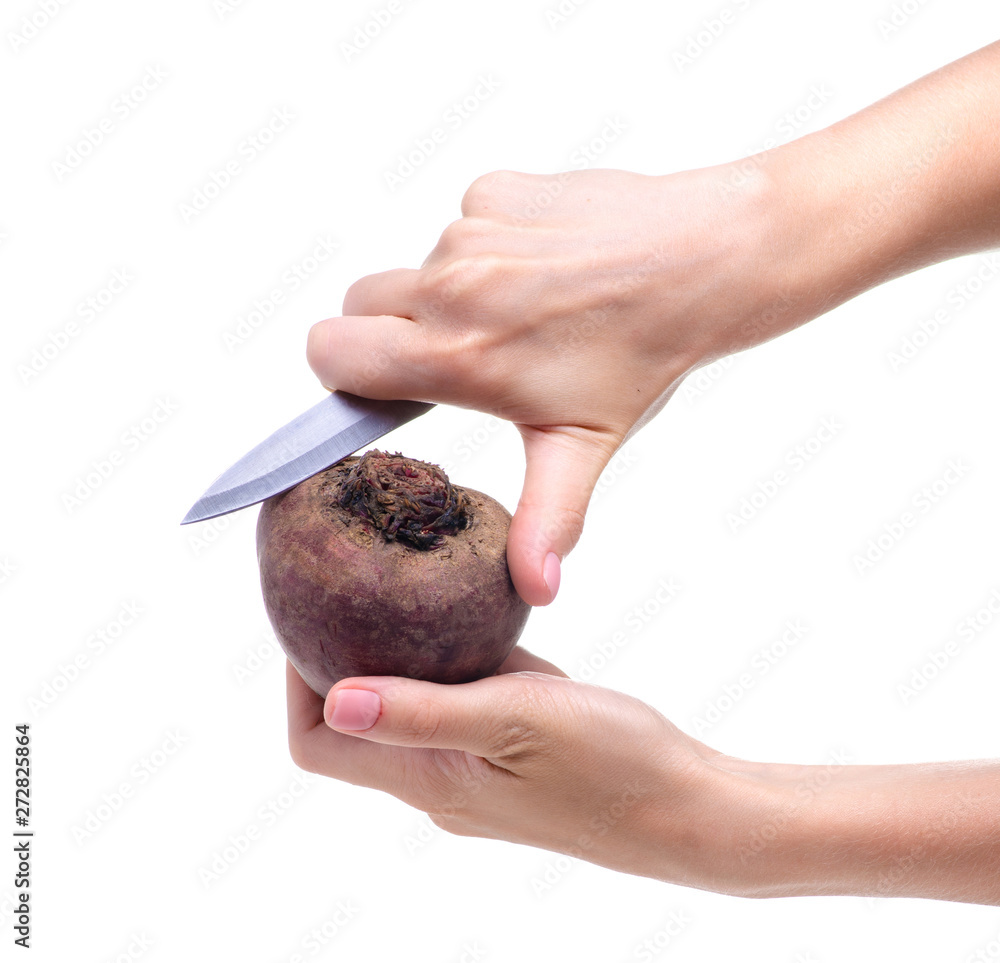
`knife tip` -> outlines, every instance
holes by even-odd
[[[203,520],[208,516],[203,515],[200,509],[200,503],[196,503],[187,513],[181,521],[180,524],[185,525]]]

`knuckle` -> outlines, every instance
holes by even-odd
[[[540,681],[535,684],[523,687],[511,698],[502,719],[498,719],[489,739],[495,757],[509,759],[537,754],[547,745],[543,722],[551,699],[544,684]]]
[[[497,401],[509,388],[510,379],[504,376],[505,367],[503,359],[495,353],[476,330],[469,329],[455,332],[437,342],[435,360],[440,369],[448,372],[448,388],[454,403],[462,407],[488,408],[492,410]],[[470,404],[470,397],[476,398],[475,402]]]
[[[462,212],[479,209],[488,209],[496,206],[500,199],[507,194],[520,179],[522,175],[514,171],[501,169],[486,173],[475,179],[466,191],[462,201]]]
[[[380,313],[385,299],[387,286],[393,289],[400,280],[400,275],[407,272],[399,270],[389,270],[357,278],[347,289],[343,298],[342,310],[344,315],[372,316]]]
[[[450,223],[442,232],[435,253],[441,256],[453,255],[459,253],[467,246],[469,242],[486,235],[489,231],[483,219],[471,215],[467,215]]]
[[[441,726],[441,716],[438,707],[429,701],[421,700],[415,706],[407,718],[398,721],[395,725],[395,730],[407,745],[418,748],[433,742]]]
[[[511,244],[511,236],[509,228],[502,222],[493,217],[475,212],[452,222],[442,231],[437,244],[422,266],[426,269],[474,256],[480,253],[491,251],[496,252],[508,249]]]
[[[366,293],[369,286],[366,276],[355,281],[348,287],[343,299],[342,310],[345,315],[362,315],[367,314],[366,307]]]
[[[482,300],[490,296],[496,289],[505,267],[505,259],[496,253],[488,252],[479,252],[454,257],[426,271],[423,280],[423,300],[439,310],[446,310],[457,303],[464,305],[473,300]]]
[[[534,721],[524,715],[510,720],[497,735],[498,754],[508,758],[530,754],[538,749],[541,743],[540,733]]]

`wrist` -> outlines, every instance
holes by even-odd
[[[778,147],[766,171],[773,189],[772,207],[776,229],[773,235],[784,285],[806,320],[816,317],[886,281],[918,266],[905,260],[914,247],[913,228],[905,219],[903,205],[893,202],[901,188],[894,174],[882,184],[879,171],[865,168],[866,163],[874,167],[863,146],[855,143],[850,131],[836,125]]]
[[[803,862],[803,848],[813,840],[815,821],[809,807],[824,777],[819,767],[798,767],[752,762],[719,755],[712,759],[712,771],[704,811],[710,817],[700,822],[705,834],[698,847],[704,854],[704,865],[710,868],[703,887],[729,895],[750,898],[811,894],[808,869]]]
[[[925,200],[955,138],[954,130],[932,127],[920,131],[916,142],[886,146],[884,156],[866,142],[885,133],[861,115],[781,146],[715,169],[720,191],[738,199],[737,207],[725,213],[748,223],[747,252],[753,257],[750,266],[756,273],[756,297],[747,300],[746,313],[728,349],[740,350],[762,343],[830,311],[873,287],[957,252],[942,246],[948,231],[935,220],[937,213]]]
[[[839,760],[825,766],[800,766],[754,763],[719,756],[714,762],[720,771],[720,786],[727,786],[730,820],[718,828],[715,857],[728,871],[717,888],[729,894],[753,898],[813,895],[931,898],[1000,905],[1000,820],[996,804],[1000,782],[1000,764],[993,762],[947,763],[919,765],[843,765]]]
[[[692,173],[699,179],[700,198],[708,219],[698,227],[712,253],[713,261],[701,274],[712,279],[706,287],[711,304],[712,324],[702,325],[690,335],[701,339],[696,350],[700,365],[763,343],[800,326],[834,305],[830,289],[840,287],[836,259],[828,248],[829,202],[808,186],[803,165],[781,148]]]
[[[734,794],[743,804],[733,807],[735,815],[726,844],[732,855],[729,894],[750,898],[784,897],[802,895],[837,895],[851,893],[851,886],[844,877],[845,869],[853,865],[853,855],[842,839],[834,860],[830,858],[829,841],[841,814],[850,811],[850,802],[838,788],[838,781],[847,768],[836,762],[823,766],[800,766],[749,762],[726,758],[725,763]]]
[[[791,770],[801,770],[798,782],[808,787],[815,780],[805,770],[813,767],[792,767],[751,762],[717,754],[704,757],[699,753],[686,784],[685,806],[673,804],[658,811],[658,844],[646,851],[660,854],[659,870],[648,874],[669,882],[734,896],[753,897],[792,895],[797,880],[801,883],[801,868],[791,865],[796,853],[812,832],[812,822],[806,818],[802,798],[796,798],[796,781]],[[675,771],[667,775],[666,785],[675,786]]]

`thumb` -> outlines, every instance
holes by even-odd
[[[324,717],[331,728],[375,742],[398,746],[461,750],[486,758],[500,758],[517,746],[524,750],[524,733],[540,731],[540,705],[549,701],[533,697],[526,689],[570,682],[565,677],[509,674],[458,685],[447,685],[396,677],[363,677],[343,680],[333,687],[326,697]]]
[[[576,544],[582,532],[588,504],[597,481],[617,446],[617,441],[606,434],[583,428],[541,428],[518,424],[525,448],[526,468],[524,487],[508,533],[507,558],[512,579],[519,594],[529,605],[548,605],[555,597],[560,584],[561,562]]]

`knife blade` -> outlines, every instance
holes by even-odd
[[[333,391],[321,401],[275,432],[218,477],[187,513],[181,524],[206,520],[247,507],[290,488],[431,409],[433,404],[410,401],[380,401],[361,398],[341,391]]]

